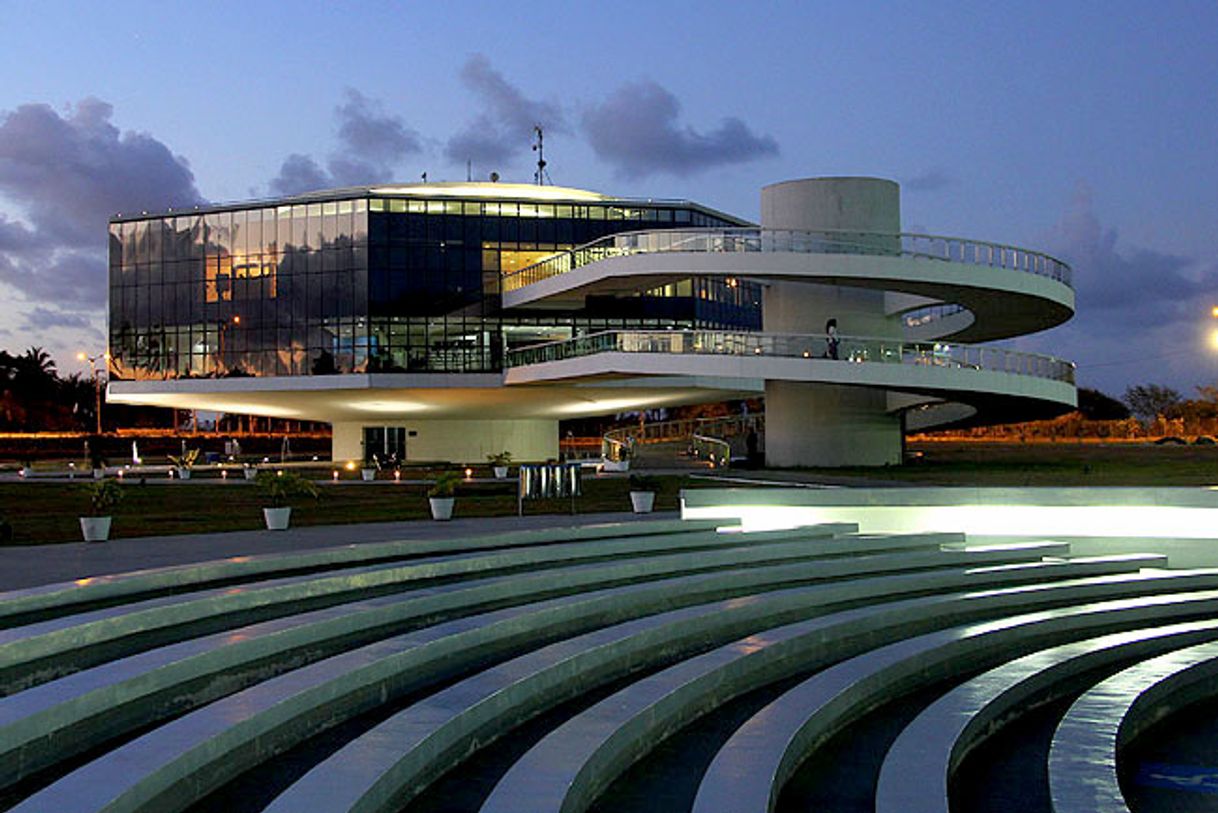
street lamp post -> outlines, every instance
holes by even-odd
[[[92,356],[80,351],[77,355],[78,360],[88,362],[92,368],[95,393],[96,434],[102,435],[101,390],[101,380],[98,365],[99,361],[109,362],[110,354],[106,352]]]

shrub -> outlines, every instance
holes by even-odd
[[[90,504],[90,516],[105,516],[110,514],[121,501],[124,495],[122,490],[114,480],[102,479],[84,487],[89,496]]]
[[[661,479],[653,475],[635,474],[631,474],[629,478],[630,490],[642,492],[659,492],[661,483]]]
[[[255,483],[270,501],[273,507],[286,507],[294,497],[310,497],[317,500],[319,494],[316,485],[311,481],[293,472],[261,470],[255,478]]]
[[[428,496],[441,498],[454,496],[457,484],[461,482],[462,477],[458,472],[452,471],[444,471],[437,475],[432,485],[428,491]]]

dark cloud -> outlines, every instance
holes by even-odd
[[[122,132],[110,122],[113,110],[110,104],[87,97],[61,116],[47,104],[26,104],[4,114],[0,122],[0,193],[23,208],[40,239],[55,245],[87,246],[100,244],[108,217],[116,212],[192,205],[203,202],[186,159],[174,155],[164,144],[146,133]]]
[[[1089,189],[1081,184],[1071,205],[1050,234],[1046,244],[1050,252],[1071,264],[1076,295],[1076,315],[1069,323],[1050,332],[1016,341],[1019,348],[1061,356],[1077,363],[1079,383],[1119,396],[1131,383],[1164,382],[1184,392],[1205,381],[1213,364],[1198,365],[1198,360],[1211,351],[1205,346],[1205,332],[1213,326],[1208,311],[1218,292],[1218,264],[1144,248],[1121,246],[1117,229],[1103,227],[1095,214]]]
[[[680,176],[689,175],[724,165],[744,162],[778,154],[778,143],[769,135],[756,135],[738,118],[726,117],[716,129],[703,133],[677,123],[681,105],[673,94],[652,80],[622,85],[601,104],[586,111],[582,119],[583,132],[599,157],[615,167],[618,174],[627,178],[636,178],[658,173],[667,173]]]
[[[933,169],[904,180],[901,185],[904,190],[923,192],[937,191],[955,183],[955,179],[940,169]]]
[[[295,153],[289,155],[284,161],[276,177],[269,182],[269,190],[276,195],[293,195],[319,189],[323,189],[331,185],[329,175],[309,156]]]
[[[534,126],[540,125],[546,133],[566,133],[570,130],[558,105],[528,98],[491,66],[489,61],[483,54],[475,54],[468,59],[461,71],[461,80],[486,108],[465,129],[449,139],[444,150],[445,156],[455,163],[463,164],[468,160],[481,169],[494,170],[510,165],[513,159],[532,144]]]
[[[406,156],[422,151],[421,139],[415,131],[407,127],[399,117],[385,114],[379,102],[368,98],[356,90],[349,88],[344,91],[344,100],[335,109],[339,147],[329,158],[324,169],[310,156],[292,153],[284,161],[277,175],[269,183],[269,190],[275,195],[292,195],[325,188],[373,184],[393,180],[395,168]]]
[[[1093,210],[1090,190],[1081,185],[1070,208],[1055,227],[1050,239],[1054,251],[1073,266],[1080,323],[1087,321],[1096,332],[1119,331],[1157,327],[1195,312],[1214,290],[1215,268],[1199,274],[1195,258],[1140,248],[1119,249],[1117,230],[1101,226]]]
[[[393,164],[410,154],[420,152],[422,147],[419,135],[406,127],[398,117],[385,115],[382,111],[380,103],[369,99],[354,89],[347,88],[343,103],[335,110],[339,123],[338,135],[345,150],[361,159],[378,164]]]
[[[39,250],[41,246],[37,234],[32,230],[22,223],[8,219],[5,214],[0,213],[0,255],[25,255]]]
[[[55,329],[73,329],[78,330],[95,339],[101,340],[105,337],[88,318],[78,313],[68,312],[36,305],[32,310],[25,314],[26,323],[22,326],[22,330],[44,331]]]
[[[111,123],[113,108],[102,100],[87,98],[62,113],[45,104],[26,104],[0,114],[0,195],[20,210],[19,220],[0,212],[0,283],[19,295],[10,302],[9,318],[24,318],[20,331],[66,331],[38,341],[76,343],[105,341],[99,327],[104,319],[107,286],[106,223],[114,213],[188,206],[203,202],[188,162],[148,133],[122,132]]]

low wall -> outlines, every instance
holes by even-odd
[[[923,488],[828,488],[692,489],[681,492],[684,518],[737,519],[748,529],[777,528],[817,522],[858,522],[861,532],[884,533],[939,531],[963,532],[971,536],[1112,537],[1218,539],[1218,490],[1207,488],[1075,487],[1012,488],[931,487]]]

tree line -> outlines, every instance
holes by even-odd
[[[56,431],[72,431],[93,432],[96,427],[96,401],[95,384],[92,377],[81,373],[61,375],[52,356],[43,347],[31,346],[19,355],[0,349],[0,431],[17,432]],[[104,380],[101,394],[105,427],[123,426],[164,427],[172,426],[172,411],[121,405],[105,406]]]

